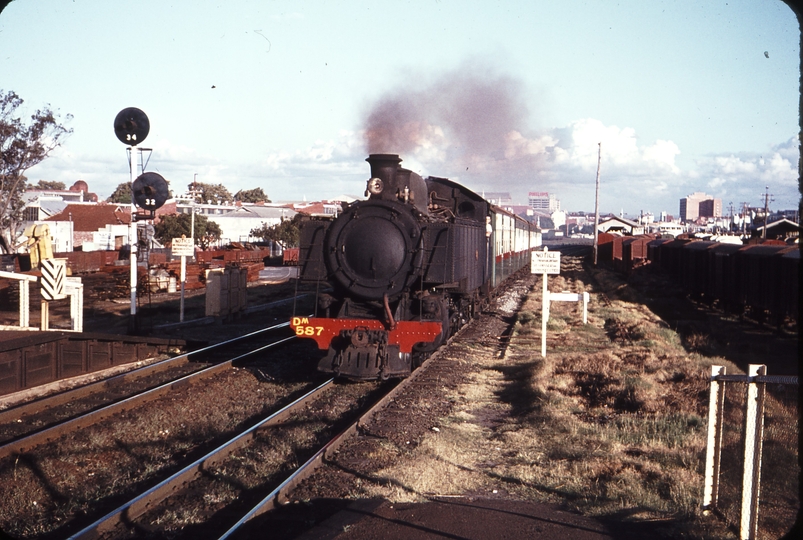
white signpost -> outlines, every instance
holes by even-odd
[[[542,357],[546,357],[546,333],[550,310],[550,303],[554,301],[569,301],[578,302],[582,297],[583,303],[583,323],[587,325],[587,307],[590,295],[586,292],[581,293],[560,292],[562,293],[549,293],[547,286],[547,274],[560,274],[560,251],[549,252],[546,245],[543,251],[533,251],[531,261],[531,274],[543,274],[542,297],[542,320],[541,351]]]
[[[542,357],[546,357],[546,337],[547,323],[549,316],[549,293],[547,287],[547,274],[560,274],[560,252],[549,252],[545,245],[543,251],[533,251],[531,257],[531,273],[536,274],[542,274],[543,278],[542,283],[542,330],[541,351]]]
[[[546,246],[545,246],[543,251],[532,251],[531,262],[531,274],[544,274],[544,283],[546,283],[546,274],[560,274],[560,252],[558,251],[550,252]]]
[[[185,292],[186,270],[186,257],[194,257],[194,239],[183,236],[180,238],[173,238],[171,246],[171,251],[174,256],[177,255],[181,257],[180,284],[181,282],[180,316],[180,322],[184,322],[184,300]]]

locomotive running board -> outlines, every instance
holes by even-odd
[[[441,322],[423,321],[398,321],[394,330],[388,330],[381,321],[370,319],[343,319],[321,318],[293,317],[290,325],[297,337],[314,339],[321,350],[327,350],[333,338],[339,336],[342,330],[353,330],[357,328],[371,330],[384,330],[388,332],[388,345],[399,345],[399,351],[403,353],[410,353],[415,344],[424,342],[429,344],[442,334]]]

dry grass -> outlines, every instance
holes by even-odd
[[[624,289],[616,277],[605,276],[613,301],[605,305],[589,284],[562,278],[551,290],[591,291],[588,326],[581,325],[581,310],[569,303],[554,303],[548,323],[548,357],[540,358],[541,308],[540,286],[534,287],[518,314],[511,343],[502,360],[479,349],[474,360],[482,367],[458,393],[455,412],[417,448],[411,464],[399,464],[381,471],[377,484],[362,483],[355,496],[381,496],[396,501],[414,501],[431,494],[485,494],[502,493],[530,500],[561,503],[580,512],[616,522],[649,523],[651,534],[668,538],[733,538],[735,534],[715,518],[701,514],[710,364],[726,365],[730,374],[740,371],[726,359],[702,355],[711,348],[707,336],[694,336],[685,342],[642,304],[634,292]]]

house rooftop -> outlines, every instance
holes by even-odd
[[[61,212],[50,217],[45,221],[73,221],[73,226],[75,231],[95,231],[105,228],[106,225],[129,224],[131,219],[129,207],[125,205],[107,204],[90,205],[78,204],[68,204]]]

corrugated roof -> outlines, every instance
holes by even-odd
[[[44,200],[39,202],[39,206],[42,211],[48,216],[52,216],[57,214],[65,209],[69,204],[61,200]]]
[[[293,209],[281,207],[255,206],[243,206],[237,207],[235,211],[225,214],[209,216],[215,219],[222,218],[239,218],[244,217],[269,218],[292,218],[297,212]]]
[[[130,210],[126,207],[113,204],[85,205],[81,204],[69,204],[63,211],[46,219],[46,221],[73,221],[74,231],[97,231],[106,227],[106,225],[130,224]]]

